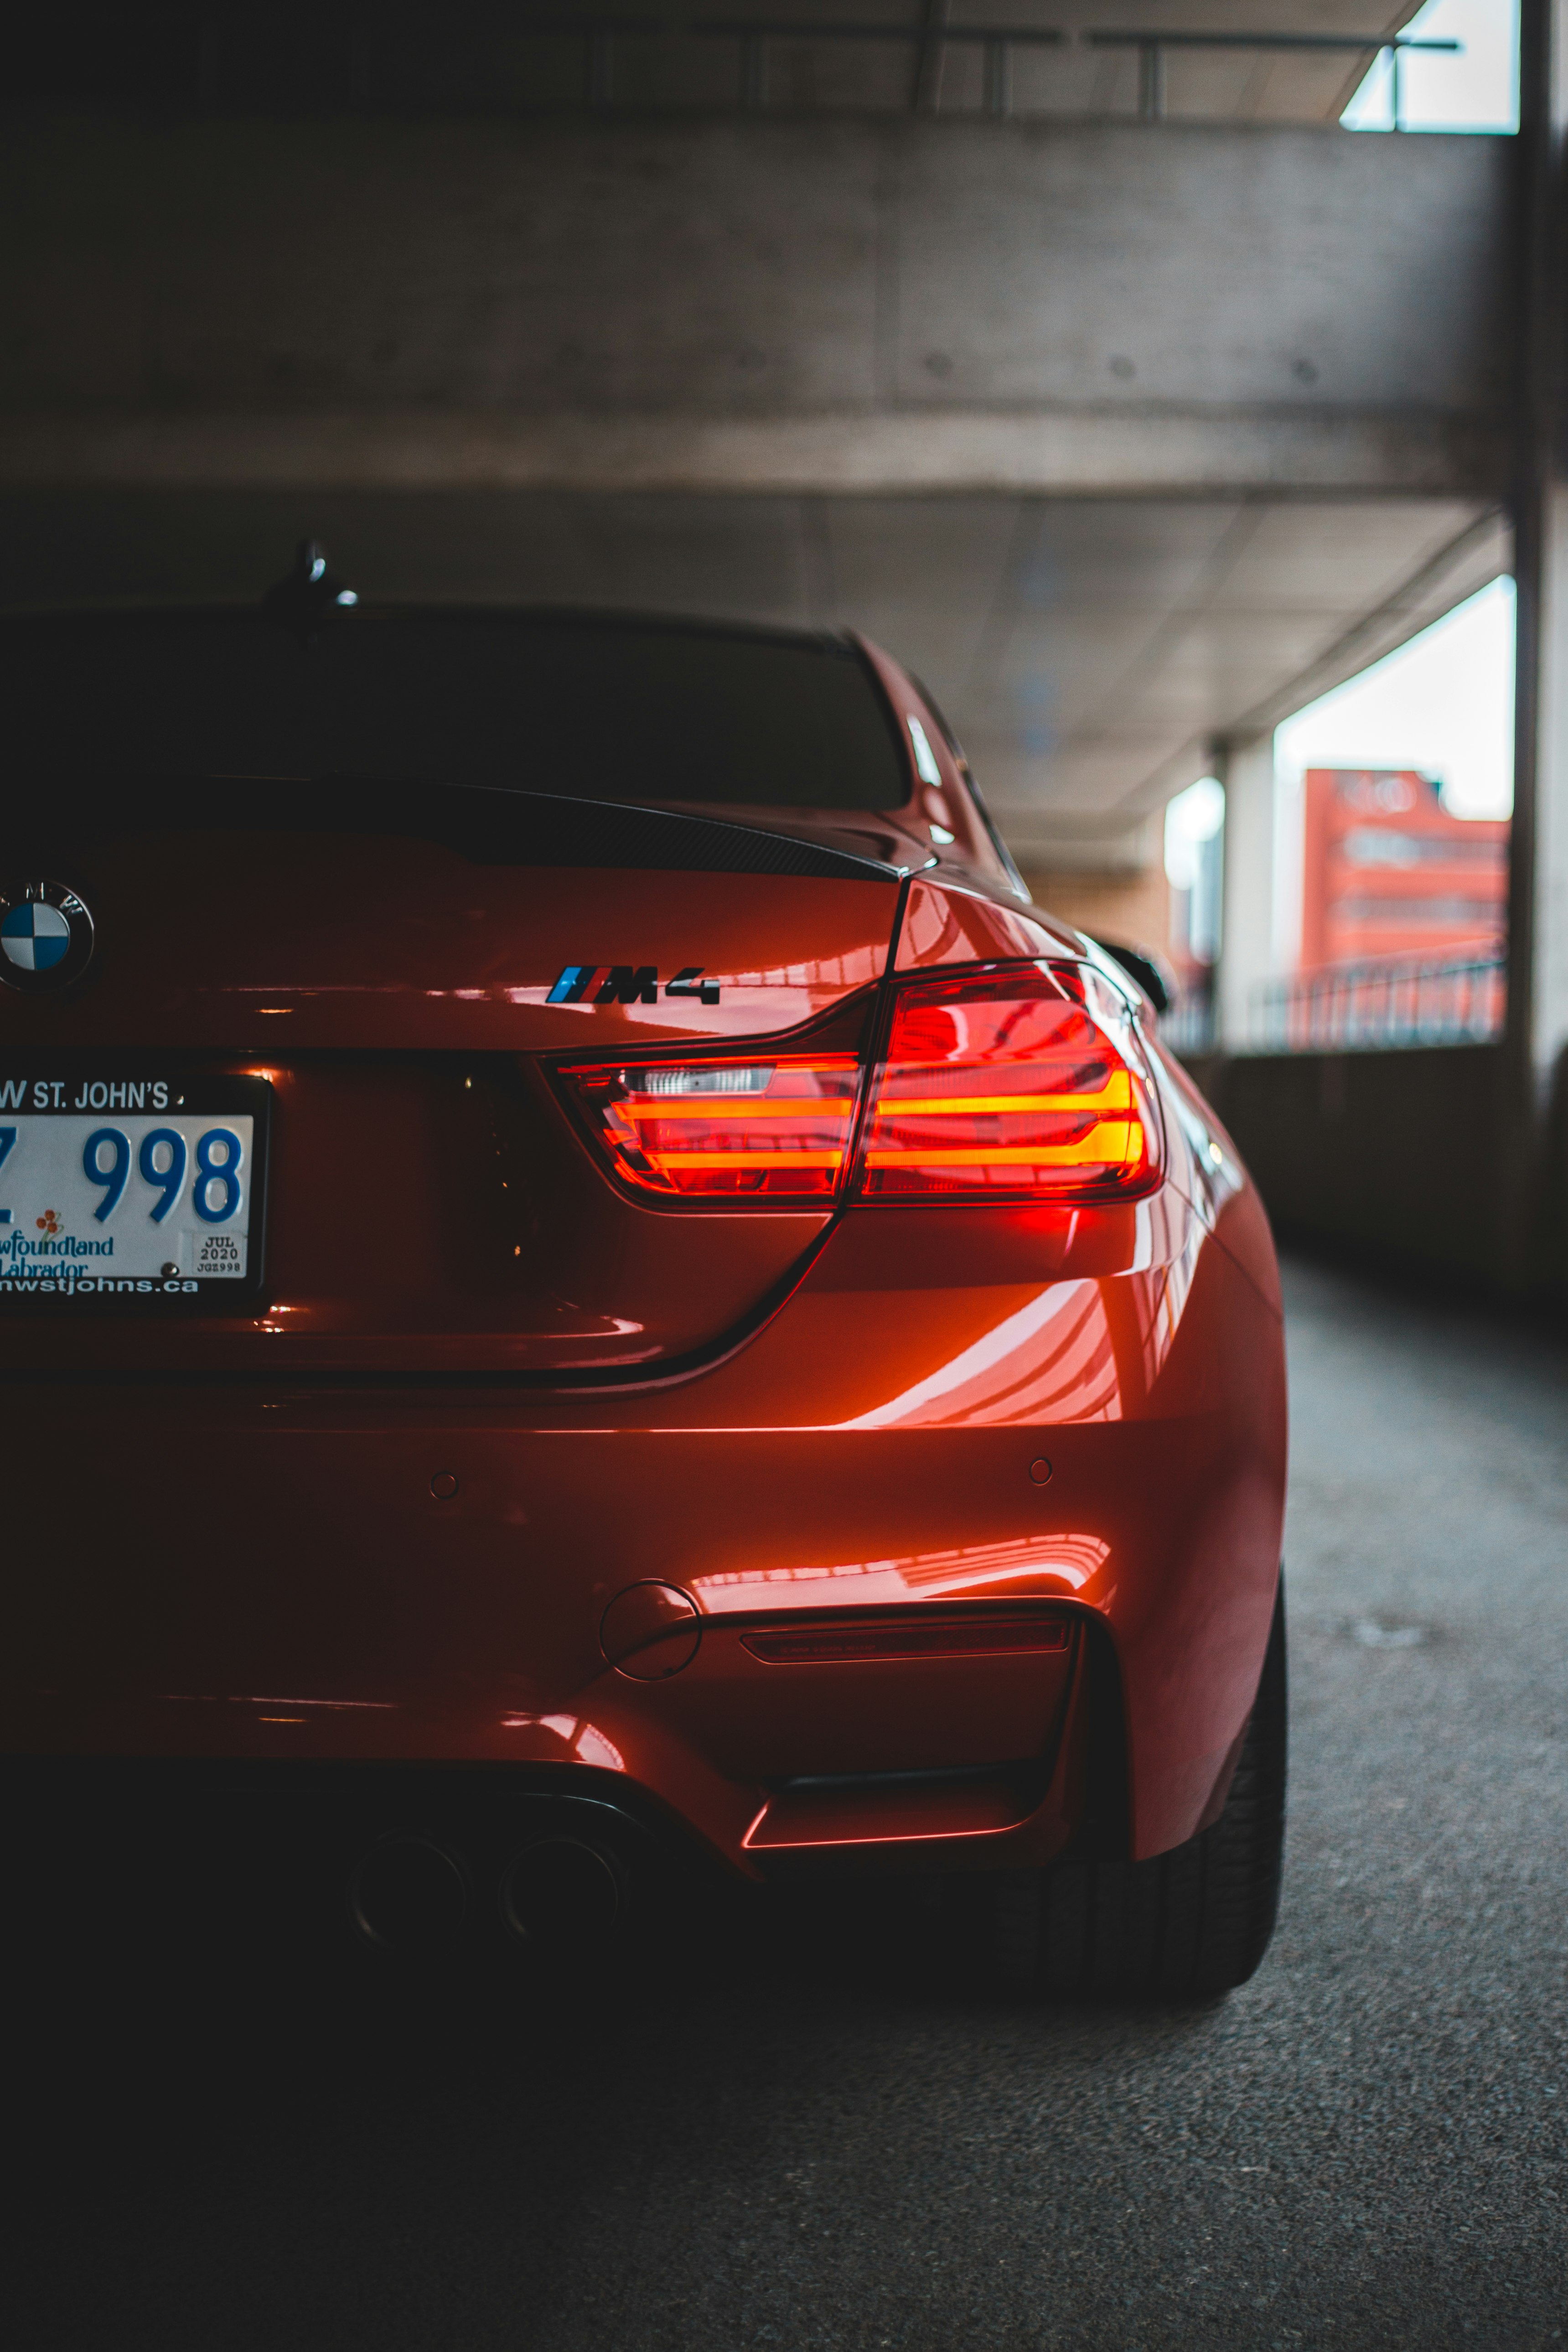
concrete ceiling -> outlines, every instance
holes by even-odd
[[[1297,503],[1191,499],[910,506],[879,522],[853,510],[826,517],[840,606],[914,663],[952,713],[1006,831],[1021,851],[1045,862],[1105,858],[1131,824],[1211,763],[1216,740],[1260,732],[1402,641],[1508,565],[1508,535],[1496,513],[1459,500]],[[872,563],[861,555],[868,528],[877,533]]]
[[[545,492],[256,492],[41,495],[0,499],[0,598],[7,603],[150,596],[249,597],[284,569],[295,538],[315,533],[364,594],[567,602],[861,627],[919,672],[949,714],[1015,849],[1037,865],[1111,865],[1137,859],[1147,814],[1208,764],[1215,740],[1259,732],[1411,635],[1508,565],[1508,534],[1495,510],[1458,499],[1312,501],[584,495]]]
[[[96,44],[47,16],[30,29],[16,87],[60,99],[92,68],[94,99],[136,98],[131,117],[58,113],[21,127],[1,457],[0,599],[255,595],[314,534],[366,594],[572,602],[859,626],[916,667],[947,709],[1016,848],[1036,866],[1135,857],[1151,813],[1213,759],[1384,653],[1507,565],[1507,532],[1490,499],[1506,478],[1510,158],[1500,142],[1376,140],[1229,123],[1334,121],[1369,52],[1166,47],[1163,110],[1190,127],[982,121],[984,51],[941,27],[1058,26],[1061,47],[1011,46],[1011,108],[1025,118],[1135,115],[1138,54],[1089,37],[1111,30],[1283,35],[1387,32],[1411,9],[1342,0],[658,0],[605,51],[603,0],[507,9],[485,0],[223,13],[202,43],[150,40],[153,18],[189,19],[168,0]],[[770,34],[763,89],[738,27],[803,21],[825,30]],[[659,119],[483,124],[473,116],[583,112]],[[917,41],[828,38],[848,22],[914,32]],[[759,100],[774,112],[881,120],[757,123]]]

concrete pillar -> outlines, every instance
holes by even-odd
[[[1568,1073],[1568,384],[1563,323],[1568,260],[1563,206],[1568,194],[1568,0],[1525,0],[1521,26],[1521,308],[1514,499],[1518,599],[1515,799],[1510,897],[1509,1007],[1504,1056],[1506,1152],[1498,1198],[1500,1272],[1517,1287],[1531,1287],[1568,1272],[1568,1173],[1562,1148]]]
[[[1259,983],[1275,976],[1274,937],[1275,792],[1273,736],[1272,732],[1226,745],[1218,769],[1226,790],[1223,897],[1216,998],[1218,1046],[1227,1052],[1242,1051],[1261,1041],[1254,996]]]
[[[1535,607],[1530,651],[1533,669],[1532,760],[1521,801],[1525,815],[1518,877],[1523,900],[1514,929],[1519,956],[1510,960],[1510,982],[1520,1000],[1514,1029],[1530,1095],[1539,1108],[1546,1106],[1568,1045],[1568,482],[1556,478],[1542,488],[1533,530],[1528,599]]]

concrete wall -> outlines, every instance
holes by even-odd
[[[1520,1146],[1510,1125],[1507,1072],[1500,1046],[1460,1046],[1403,1051],[1198,1057],[1193,1073],[1234,1136],[1281,1237],[1321,1243],[1390,1265],[1440,1270],[1487,1288],[1519,1289],[1568,1301],[1568,1124],[1562,1103],[1551,1119],[1539,1186],[1528,1201],[1514,1180]]]
[[[60,119],[10,125],[0,173],[0,482],[545,486],[605,488],[1493,489],[1503,480],[1512,142],[1465,138],[1373,139],[1306,128],[846,121],[557,123],[227,121],[137,124]]]

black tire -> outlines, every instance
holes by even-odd
[[[1277,1915],[1284,1841],[1288,1714],[1284,1591],[1282,1576],[1258,1692],[1224,1811],[1211,1827],[1173,1851],[1143,1862],[1081,1861],[1010,1875],[996,1886],[999,1954],[1005,1974],[1052,1995],[1181,1999],[1218,1995],[1245,1982],[1259,1966],[1270,1940]]]

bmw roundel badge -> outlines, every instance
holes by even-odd
[[[0,887],[0,981],[27,992],[52,991],[74,982],[86,969],[93,954],[94,929],[88,908],[77,893],[53,880],[33,878]]]

